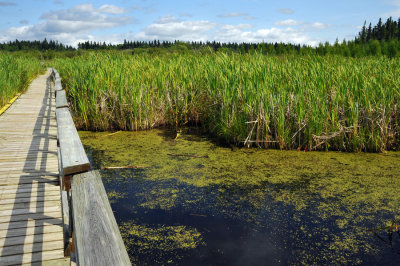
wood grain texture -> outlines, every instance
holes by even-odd
[[[100,176],[98,171],[91,171],[86,173],[75,175],[72,182],[72,203],[74,232],[74,236],[78,261],[78,265],[131,265],[127,252],[122,239],[110,205]]]
[[[61,209],[61,197],[58,174],[57,137],[57,125],[55,113],[56,105],[50,78],[50,69],[44,75],[40,76],[32,82],[28,89],[0,118],[0,265],[18,265],[35,262],[46,265],[46,261],[56,262],[63,259],[64,253],[63,231]]]
[[[55,81],[55,86],[54,88],[57,95],[57,92],[62,90],[61,78],[60,80],[60,78],[56,78]]]
[[[66,98],[66,94],[65,90],[61,90],[57,92],[56,97],[56,108],[61,108],[68,107],[68,103]]]
[[[26,253],[8,256],[4,256],[0,257],[0,265],[4,266],[11,265],[20,265],[24,263],[41,262],[40,265],[44,264],[45,261],[49,261],[53,260],[62,259],[64,258],[64,254],[63,250],[58,249],[56,250],[45,251],[30,253]]]
[[[58,132],[61,155],[62,169],[64,175],[70,175],[90,170],[90,164],[76,129],[70,113],[68,108],[60,108],[56,110],[56,114],[58,126]]]

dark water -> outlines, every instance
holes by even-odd
[[[206,139],[195,135],[183,134],[176,139],[166,131],[155,130],[146,132],[127,132],[114,134],[81,132],[80,134],[94,168],[132,165],[137,169],[101,170],[103,181],[132,262],[141,265],[275,265],[324,264],[400,265],[400,235],[398,230],[400,205],[399,185],[400,153],[375,154],[312,153],[247,149],[234,149],[219,147]]]

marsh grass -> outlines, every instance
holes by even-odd
[[[18,93],[22,93],[28,88],[29,84],[33,78],[43,71],[43,67],[40,63],[40,61],[33,57],[28,55],[18,55],[7,53],[0,52],[0,108],[6,104]]]
[[[54,64],[60,73],[75,115],[75,121],[80,129],[91,130],[145,130],[167,124],[177,130],[184,125],[199,125],[208,133],[230,143],[238,145],[306,150],[381,151],[399,148],[399,135],[400,61],[381,57],[355,59],[336,56],[267,56],[260,54],[199,53],[195,52],[150,54],[131,54],[120,52],[94,52],[70,59],[55,59]]]

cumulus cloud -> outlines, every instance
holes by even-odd
[[[224,24],[219,24],[208,21],[183,21],[169,15],[161,18],[147,27],[141,32],[137,34],[132,34],[126,37],[131,39],[152,40],[157,39],[162,40],[205,41],[236,42],[286,42],[312,45],[316,45],[318,41],[309,37],[304,29],[297,29],[287,28],[283,29],[277,28],[268,28],[253,30],[253,25],[249,24],[240,24],[236,25]]]
[[[27,20],[20,20],[19,23],[22,24],[27,24],[30,22]]]
[[[159,18],[151,24],[146,26],[139,32],[135,32],[101,35],[101,33],[93,34],[94,30],[119,27],[131,23],[132,18],[124,15],[125,10],[106,5],[96,8],[90,4],[84,4],[67,9],[46,13],[41,16],[42,21],[34,25],[25,25],[10,28],[0,34],[0,41],[17,39],[34,40],[47,38],[60,41],[66,44],[76,46],[78,42],[89,41],[105,41],[109,43],[121,43],[124,39],[145,40],[156,40],[206,41],[235,42],[283,42],[316,45],[319,41],[310,37],[309,32],[323,29],[328,26],[319,22],[309,23],[293,20],[278,21],[274,24],[280,27],[262,28],[256,28],[250,24],[238,24],[234,25],[222,23],[216,23],[206,20],[196,20],[185,17],[178,17],[167,15]],[[244,16],[248,14],[235,14]]]
[[[120,14],[125,13],[125,9],[110,5],[104,5],[99,8],[95,8],[92,4],[82,4],[72,8],[45,13],[40,18],[43,20],[37,24],[18,27],[12,27],[5,31],[9,39],[28,39],[32,40],[45,38],[58,40],[67,44],[75,43],[75,40],[81,38],[87,38],[88,34],[93,30],[119,27],[120,26],[126,25],[132,22],[132,18],[128,16],[120,16]]]
[[[296,43],[301,44],[316,45],[317,41],[310,38],[302,31],[297,30],[290,28],[283,29],[275,28],[271,28],[259,29],[254,31],[250,31],[237,26],[231,25],[225,25],[217,30],[216,35],[218,41],[227,42],[277,42]]]
[[[123,8],[112,5],[109,5],[105,4],[107,5],[103,5],[97,10],[100,12],[102,12],[112,14],[122,14],[128,12],[128,10]]]
[[[17,3],[9,2],[0,1],[0,6],[15,6],[16,4]]]
[[[216,24],[208,21],[203,20],[195,21],[184,21],[180,20],[173,16],[168,15],[161,18],[154,23],[146,27],[143,32],[141,32],[134,36],[139,39],[152,40],[156,39],[165,40],[180,40],[185,41],[200,40],[204,41],[208,37],[207,33],[216,27]]]
[[[288,8],[282,8],[284,9],[280,9],[276,10],[279,12],[277,13],[289,14],[293,14],[294,12],[292,9]]]
[[[287,27],[300,26],[300,25],[305,29],[312,29],[321,30],[330,27],[330,25],[329,24],[325,24],[320,22],[308,23],[302,21],[298,21],[291,19],[286,19],[288,20],[278,21],[274,23],[274,24],[278,26],[283,26]]]

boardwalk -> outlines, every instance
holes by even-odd
[[[52,71],[48,70],[45,75],[40,76],[33,81],[28,91],[19,98],[0,118],[0,265],[19,265],[24,263],[41,262],[45,265],[65,265],[69,262],[64,259],[64,248],[61,205],[58,171],[57,144],[57,127],[55,115],[55,102],[51,89],[49,76]]]

